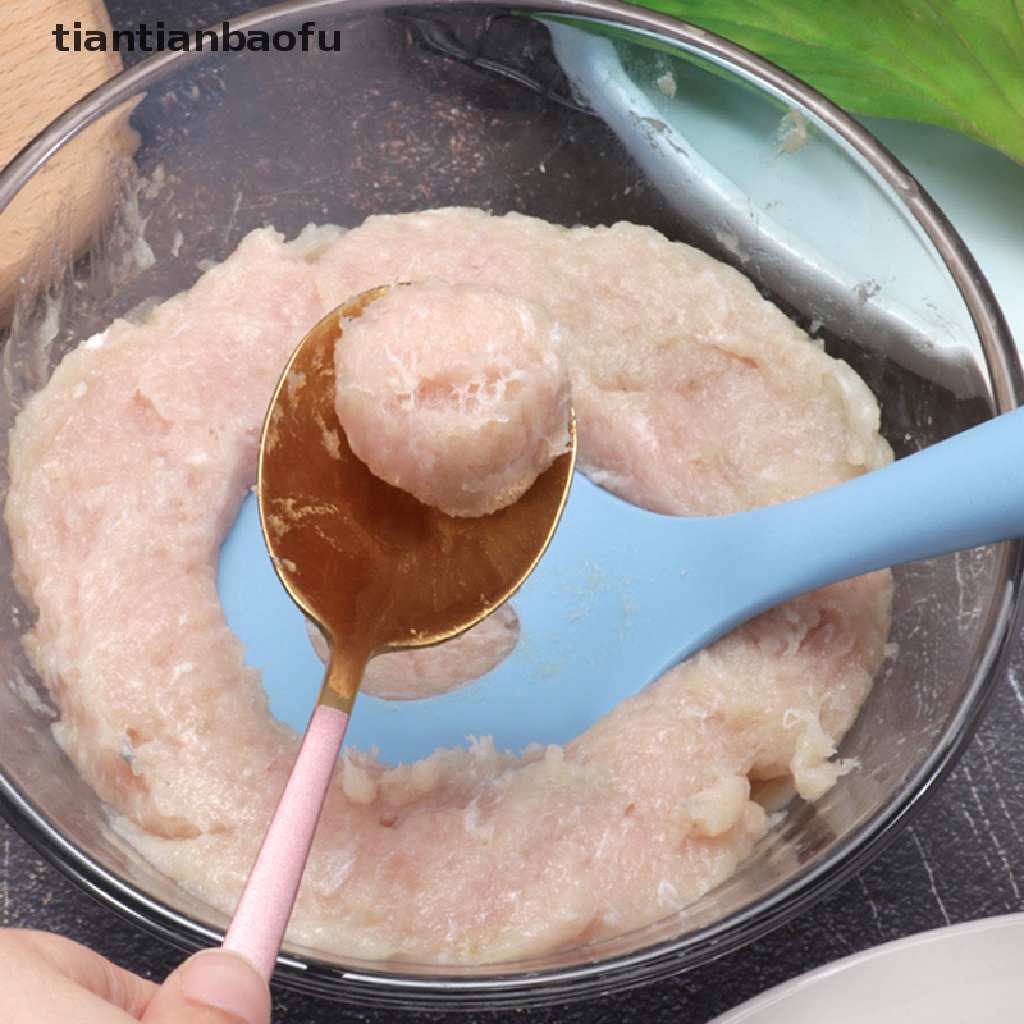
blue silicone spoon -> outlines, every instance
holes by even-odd
[[[680,518],[650,513],[614,497],[577,472],[562,520],[544,557],[513,602],[521,624],[521,641],[509,658],[464,691],[403,705],[367,701],[356,724],[355,745],[379,743],[385,760],[408,762],[477,735],[492,735],[499,748],[521,749],[531,742],[561,743],[576,735],[663,672],[758,613],[799,594],[865,572],[1024,535],[1024,411],[1014,411],[830,490],[769,508],[720,517]],[[292,606],[281,594],[282,609],[247,631],[239,618],[247,643],[259,644],[267,633],[274,648],[287,646],[276,630]],[[289,665],[304,654],[312,659],[303,624],[295,621]],[[296,701],[301,695],[288,670],[276,690],[279,701]],[[258,608],[271,604],[273,590],[255,588],[241,571],[242,591],[259,593]],[[310,712],[302,705],[292,715],[299,724]],[[251,544],[262,546],[255,528]]]

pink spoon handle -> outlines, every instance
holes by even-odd
[[[347,712],[319,703],[315,709],[297,757],[225,937],[223,948],[246,957],[269,983],[283,939],[349,718]]]

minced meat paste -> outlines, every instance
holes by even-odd
[[[234,906],[294,758],[299,737],[272,718],[259,678],[227,623],[215,586],[218,548],[253,480],[261,424],[280,372],[297,341],[318,319],[347,298],[383,283],[432,279],[498,289],[544,307],[562,328],[578,426],[580,465],[595,481],[638,505],[681,515],[724,513],[785,500],[848,479],[889,460],[872,394],[847,366],[832,359],[737,273],[700,252],[634,225],[568,229],[523,216],[449,209],[370,219],[356,229],[311,228],[289,243],[271,228],[250,233],[233,255],[137,324],[119,321],[72,352],[20,415],[11,438],[11,491],[6,510],[19,584],[38,614],[25,643],[61,710],[56,737],[130,839],[155,866],[227,912]],[[729,876],[768,827],[768,815],[751,794],[761,780],[786,780],[806,799],[820,796],[846,767],[834,761],[835,745],[853,721],[882,659],[890,615],[890,575],[879,573],[822,589],[761,616],[667,673],[567,744],[502,753],[487,738],[398,767],[350,749],[339,760],[291,925],[292,939],[345,956],[440,964],[497,962],[535,956],[639,928],[683,908]]]

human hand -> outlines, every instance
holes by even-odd
[[[271,1002],[268,988],[254,969],[237,955],[217,950],[202,951],[185,962],[160,986],[120,968],[98,954],[70,940],[49,933],[16,929],[0,930],[0,1019],[6,1024],[103,1024],[270,1024]]]

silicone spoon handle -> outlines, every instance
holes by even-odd
[[[763,510],[758,517],[759,547],[769,555],[756,569],[769,602],[867,572],[1018,537],[1024,535],[1024,410],[1013,411],[849,482],[797,501]]]
[[[273,972],[311,845],[328,786],[333,774],[350,715],[340,709],[321,703],[315,708],[294,765],[225,937],[223,948],[245,956],[268,982]]]

